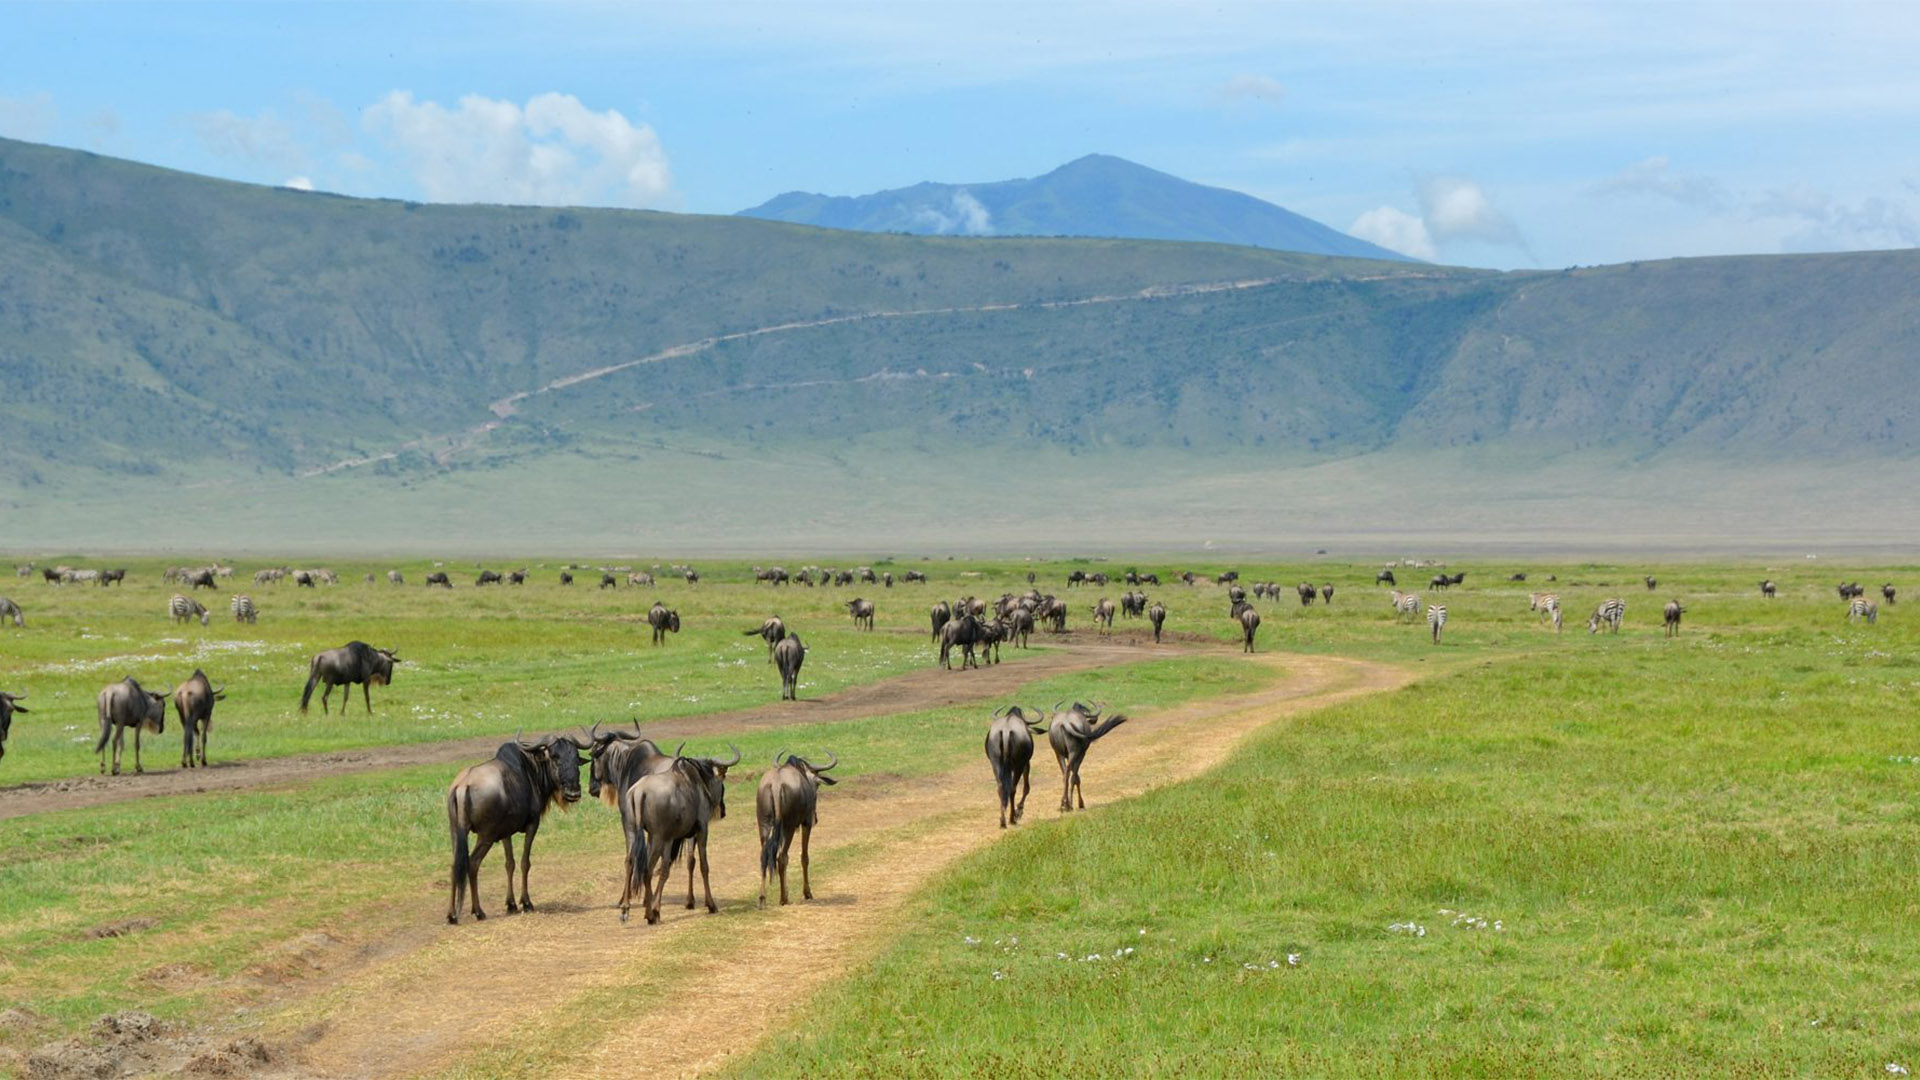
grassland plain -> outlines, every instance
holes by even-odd
[[[1841,574],[1808,565],[1469,564],[1442,647],[1388,615],[1370,565],[1245,563],[1242,580],[1335,582],[1335,604],[1263,603],[1262,648],[1396,661],[1436,675],[1383,701],[1354,704],[1275,727],[1219,773],[1069,822],[1040,821],[945,878],[902,922],[898,942],[821,1003],[740,1072],[1229,1072],[1284,1067],[1323,1072],[1686,1071],[1732,1063],[1760,1072],[1854,1072],[1920,1056],[1910,1033],[1914,949],[1899,939],[1914,865],[1914,635],[1896,605],[1874,625],[1847,626],[1831,585]],[[0,1037],[7,1050],[78,1030],[97,1012],[136,1005],[204,1024],[294,992],[341,953],[376,953],[435,919],[444,900],[443,767],[326,780],[288,790],[165,799],[7,821],[0,865],[0,997],[40,1018]],[[728,679],[748,702],[773,696],[760,643],[737,632],[767,612],[769,589],[740,583],[747,566],[703,563],[700,587],[663,582],[659,592],[689,619],[689,633],[659,651],[638,640],[641,595],[556,585],[552,559],[525,589],[424,591],[422,564],[404,564],[408,587],[358,584],[365,567],[334,564],[350,584],[315,591],[265,590],[260,626],[300,646],[255,685],[259,709],[223,704],[213,746],[281,753],[729,707]],[[134,563],[128,590],[20,584],[30,629],[0,633],[0,688],[64,686],[63,704],[16,720],[4,780],[90,772],[91,691],[120,672],[59,666],[150,653],[188,666],[205,631],[166,623],[157,563]],[[956,709],[741,736],[749,763],[785,743],[835,747],[849,777],[905,776],[960,765],[978,753],[978,710]],[[371,627],[419,632],[423,673],[408,669],[375,701],[382,727],[292,713],[305,654]],[[843,685],[928,663],[919,614],[934,599],[1024,586],[1029,563],[929,564],[933,585],[879,592],[882,633],[844,637],[844,648],[880,650]],[[1247,670],[1220,648],[1033,687],[1030,696],[1104,696],[1126,708],[1153,707],[1245,684]],[[534,890],[567,897],[566,869],[605,855],[605,813],[587,808],[543,829]],[[1219,588],[1159,587],[1183,638],[1224,643],[1230,635]],[[848,590],[793,591],[777,605],[826,659]],[[1627,632],[1590,639],[1578,617],[1608,594],[1629,601]],[[1528,588],[1553,588],[1567,598],[1569,632],[1554,638],[1525,608]],[[1689,606],[1681,640],[1659,639],[1657,605],[1671,595]],[[1051,591],[1072,567],[1124,571],[1122,561],[1031,564]],[[1030,1044],[1037,1001],[1072,1020]],[[1848,571],[1869,585],[1915,578],[1906,566]],[[1199,559],[1138,564],[1161,574],[1221,568]],[[249,744],[236,729],[272,723],[289,734]],[[171,724],[156,761],[170,768],[178,737]],[[1780,582],[1780,600],[1759,598],[1760,576]],[[631,702],[667,696],[653,714]]]

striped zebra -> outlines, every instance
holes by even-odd
[[[16,628],[24,628],[24,619],[22,611],[17,603],[6,597],[0,597],[0,621],[11,620]]]
[[[1419,594],[1405,593],[1396,590],[1391,593],[1391,603],[1396,616],[1403,617],[1409,621],[1418,616],[1421,600]]]
[[[1607,625],[1611,633],[1618,633],[1624,618],[1625,606],[1624,602],[1618,598],[1610,598],[1599,605],[1589,622],[1589,633],[1596,633],[1601,625]]]
[[[1431,631],[1433,643],[1438,644],[1441,639],[1442,632],[1447,620],[1447,608],[1440,604],[1428,604],[1426,611],[1426,619]]]
[[[1556,631],[1560,630],[1562,621],[1561,602],[1559,595],[1552,593],[1531,593],[1530,598],[1530,610],[1538,613],[1542,622],[1551,621]]]
[[[176,594],[169,601],[169,613],[176,622],[184,622],[197,616],[204,627],[209,621],[208,609],[197,601],[183,595]]]
[[[1877,622],[1877,614],[1878,604],[1863,597],[1855,597],[1850,603],[1848,613],[1848,621],[1852,624],[1863,617],[1869,624]]]
[[[257,622],[257,608],[249,595],[239,594],[232,597],[231,604],[231,611],[237,622],[252,624]]]

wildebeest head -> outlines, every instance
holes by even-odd
[[[681,752],[684,748],[684,743],[676,750],[673,768],[703,787],[709,802],[714,808],[716,817],[723,820],[726,816],[725,787],[727,771],[742,759],[737,748],[729,744],[733,752],[733,759],[724,762],[711,758],[687,758]]]
[[[617,809],[621,793],[613,781],[614,758],[623,756],[617,748],[624,747],[626,752],[659,753],[658,746],[642,736],[637,718],[632,733],[621,731],[600,733],[596,722],[589,734],[589,797],[596,798]]]
[[[390,685],[394,665],[400,661],[396,649],[373,649],[366,681],[367,685]]]
[[[837,756],[828,750],[829,762],[823,766],[817,766],[797,755],[789,755],[784,747],[773,758],[774,767],[790,766],[803,770],[817,783],[829,785],[837,785],[837,780],[824,774],[837,765]]]
[[[582,798],[580,783],[581,747],[570,736],[555,736],[531,743],[516,737],[517,746],[535,768],[544,772],[552,794],[550,801],[565,809]]]
[[[18,701],[25,698],[26,694],[12,694],[0,691],[0,759],[5,757],[5,741],[10,730],[11,720],[14,713],[26,713],[30,711],[24,705],[19,705]]]

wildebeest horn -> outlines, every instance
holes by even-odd
[[[1051,711],[1058,712],[1063,704],[1065,704],[1065,699],[1056,702],[1055,705]]]
[[[787,754],[787,749],[784,747],[774,755],[773,761],[773,765],[777,767],[781,765],[783,757]]]
[[[733,757],[731,761],[724,763],[715,761],[714,764],[721,767],[731,767],[738,764],[741,760],[741,754],[737,747],[733,744],[729,743],[730,748],[733,752]]]
[[[993,710],[992,716],[996,719],[1000,718],[1006,711],[1007,713],[1009,707],[1003,706]]]
[[[674,758],[678,761],[682,756],[682,752],[684,748],[684,741],[676,747]]]
[[[837,766],[837,756],[831,750],[827,751],[830,760],[827,765],[814,767],[813,771],[817,773],[823,773],[828,771]]]

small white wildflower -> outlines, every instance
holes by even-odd
[[[978,944],[979,940],[969,935],[965,935],[963,938],[964,943],[971,945]]]
[[[996,981],[1000,981],[1006,977],[1002,971],[996,970],[992,972],[992,978]]]
[[[1288,966],[1298,966],[1300,962],[1300,954],[1294,953],[1288,953],[1286,959]]]
[[[1902,1076],[1910,1074],[1908,1068],[1901,1064],[1894,1062],[1890,1062],[1886,1064],[1886,1071],[1891,1075],[1898,1075]]]

